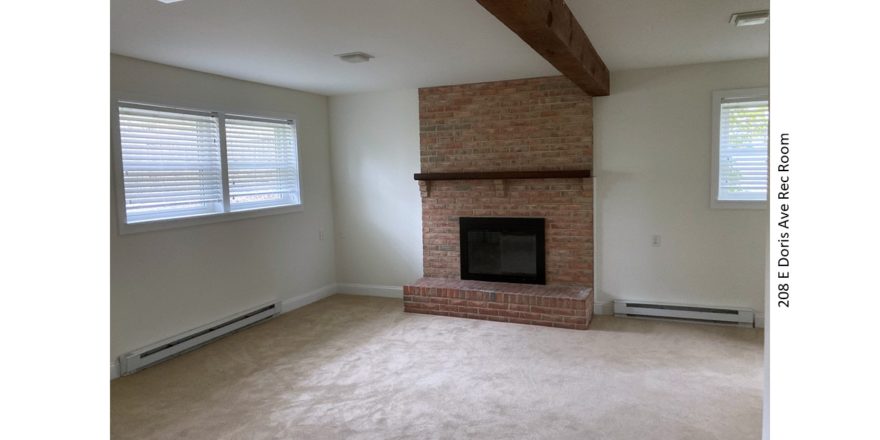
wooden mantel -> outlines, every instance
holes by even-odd
[[[556,170],[534,171],[505,171],[479,172],[451,172],[429,173],[415,173],[413,178],[417,181],[423,182],[426,196],[430,196],[431,188],[431,182],[436,181],[467,180],[495,180],[495,189],[497,197],[504,197],[507,192],[507,188],[506,181],[513,179],[557,179],[561,178],[570,179],[583,179],[584,190],[587,189],[587,181],[591,176],[591,170],[587,169],[580,169],[576,170]]]
[[[610,92],[609,70],[591,43],[587,35],[563,0],[475,0],[516,34],[543,57],[590,96],[607,96]]]
[[[484,172],[455,172],[433,173],[418,173],[414,174],[414,179],[418,181],[451,180],[496,180],[519,179],[563,178],[591,178],[591,171],[587,169],[581,169],[579,170],[557,170],[535,171],[506,171]]]

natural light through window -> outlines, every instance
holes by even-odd
[[[232,211],[252,209],[270,206],[299,204],[298,175],[298,167],[295,146],[296,139],[295,128],[291,122],[264,121],[253,119],[246,119],[229,116],[225,122],[230,201]]]
[[[715,92],[714,96],[713,165],[713,207],[724,207],[759,208],[766,206],[768,171],[768,140],[769,106],[766,89],[749,89]]]
[[[301,205],[296,126],[293,119],[269,119],[204,111],[195,111],[123,102],[119,103],[119,128],[120,184],[123,192],[120,197],[123,230],[130,225],[162,223],[168,225],[182,224],[173,220],[210,217],[212,222],[220,218],[240,218],[245,210],[253,215],[259,211],[274,213],[285,207],[297,207]]]
[[[173,112],[132,106],[119,108],[120,134],[122,147],[123,181],[125,188],[125,208],[128,223],[135,223],[223,212],[223,199],[220,143],[217,118],[210,114]]]

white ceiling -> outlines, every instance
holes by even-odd
[[[188,0],[168,5],[155,0],[111,0],[111,49],[113,53],[226,76],[329,95],[552,75],[558,72],[474,0]],[[737,28],[727,22],[731,13],[769,8],[769,0],[566,0],[611,71],[615,70],[763,57],[768,57],[769,26]],[[368,63],[348,64],[332,55],[362,50],[377,57]]]

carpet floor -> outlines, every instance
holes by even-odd
[[[111,434],[114,439],[698,439],[759,439],[761,435],[763,336],[762,330],[596,316],[588,331],[571,330],[404,313],[401,300],[335,295],[111,383]]]

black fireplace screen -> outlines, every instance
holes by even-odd
[[[484,217],[460,217],[461,279],[511,282],[533,284],[545,284],[544,231],[546,221],[542,218],[506,218]]]

